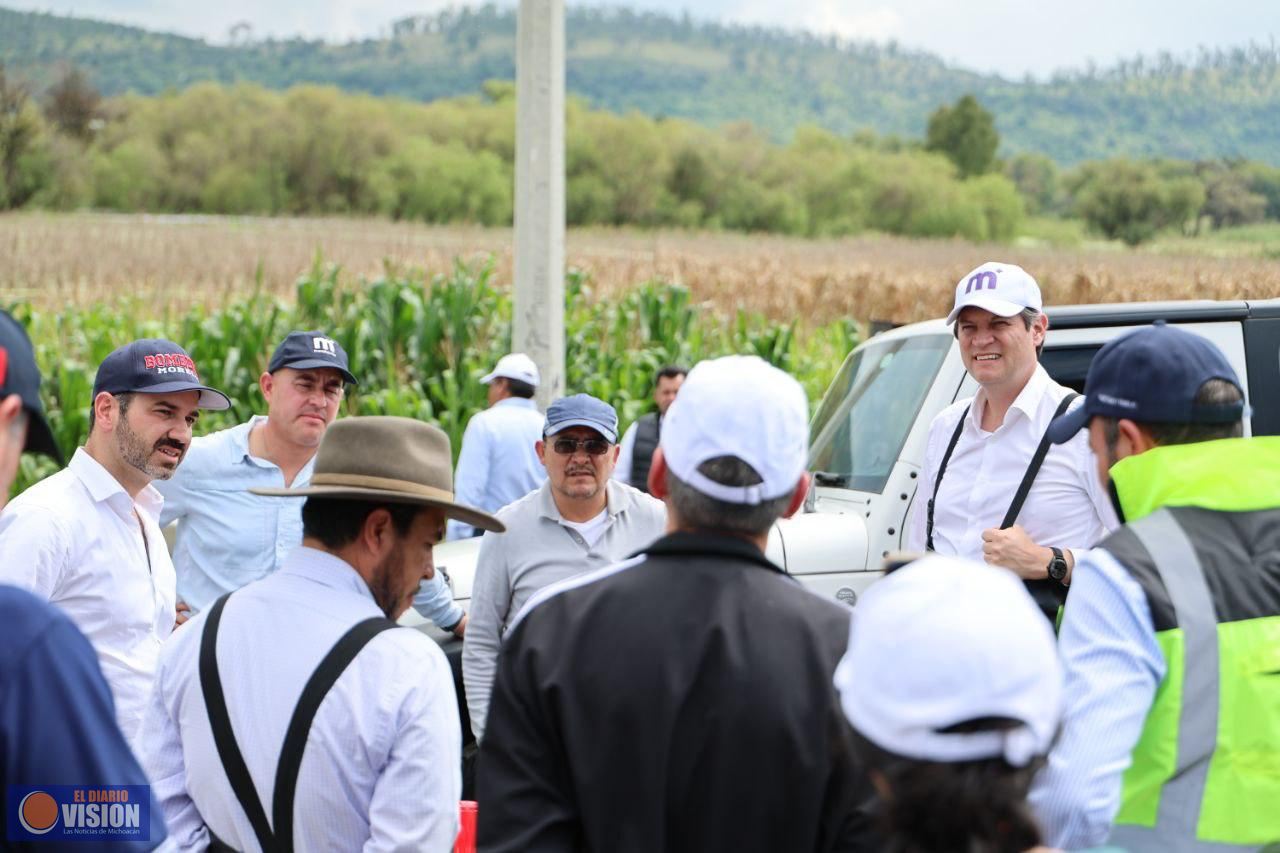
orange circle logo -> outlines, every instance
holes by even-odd
[[[19,808],[19,817],[21,825],[27,832],[40,835],[48,832],[54,828],[58,819],[58,805],[52,796],[42,791],[34,791],[29,793],[21,800]]]

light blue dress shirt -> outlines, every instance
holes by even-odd
[[[165,498],[161,516],[161,527],[178,520],[173,559],[177,574],[178,597],[197,611],[210,607],[217,598],[274,572],[302,541],[301,499],[258,496],[247,491],[255,487],[285,487],[284,476],[278,465],[249,453],[249,433],[267,418],[255,415],[249,422],[194,439],[174,477],[166,481],[157,480],[153,483]],[[413,606],[428,620],[448,630],[463,616],[440,572],[430,581],[423,582]],[[299,472],[291,486],[302,487],[310,481],[314,465],[314,456]]]
[[[512,397],[501,400],[489,408],[473,415],[465,430],[454,480],[455,495],[459,502],[492,513],[536,490],[546,479],[545,469],[536,455],[535,445],[542,437],[544,418],[538,411],[533,400]],[[472,526],[451,520],[447,526],[447,539],[459,539],[473,536],[477,533]]]
[[[1058,644],[1066,675],[1065,689],[1066,705],[1062,733],[1028,798],[1044,828],[1047,846],[1070,850],[1094,847],[1106,843],[1121,802],[1122,780],[1167,667],[1158,645],[1149,606],[1142,588],[1108,551],[1100,548],[1083,553],[1075,566]]]

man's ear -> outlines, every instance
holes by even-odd
[[[117,422],[119,410],[118,401],[111,393],[102,391],[94,399],[92,405],[94,412],[95,428],[101,427],[105,431],[113,431]]]
[[[786,511],[783,515],[783,518],[790,518],[802,508],[808,493],[811,483],[811,476],[808,472],[804,472],[798,482],[794,493]]]
[[[1149,431],[1142,425],[1127,419],[1118,419],[1118,425],[1119,439],[1117,451],[1117,458],[1123,458],[1127,455],[1136,455],[1147,452],[1157,446],[1157,443],[1152,437]],[[1126,441],[1128,453],[1122,453],[1122,447]]]
[[[394,528],[390,513],[387,509],[380,507],[372,512],[367,516],[361,529],[360,540],[369,552],[380,558],[389,552],[394,542]]]
[[[665,500],[669,493],[667,486],[667,467],[662,448],[660,447],[655,449],[651,462],[647,480],[647,487],[650,494],[660,500]]]

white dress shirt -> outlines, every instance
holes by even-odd
[[[113,694],[118,724],[134,749],[163,641],[171,634],[175,622],[176,578],[158,521],[163,499],[151,485],[141,490],[135,501],[103,466],[80,447],[65,469],[35,484],[9,503],[0,516],[0,581],[20,586],[60,607],[92,643]]]
[[[461,737],[455,694],[449,666],[441,649],[425,635],[407,627],[379,633],[352,661],[320,705],[313,722],[298,777],[295,804],[295,848],[301,851],[451,851],[459,828]],[[342,635],[361,620],[382,615],[366,583],[347,562],[322,551],[300,546],[277,572],[234,593],[225,607],[217,640],[217,660],[232,729],[267,816],[272,814],[275,775],[286,730],[306,681]],[[178,630],[163,651],[144,726],[140,757],[173,839],[181,849],[205,847],[210,831],[237,850],[260,850],[253,828],[230,786],[213,739],[200,682],[198,660],[206,614],[202,613]]]
[[[966,422],[944,474],[935,504],[933,540],[937,553],[983,561],[983,531],[1000,526],[1030,462],[1061,400],[1071,391],[1053,382],[1042,366],[1038,366],[996,430],[989,432],[980,427],[987,400],[983,389],[973,399],[956,402],[939,414],[931,425],[906,545],[908,550],[923,551],[926,547],[927,503],[932,496],[938,469],[960,417],[969,406]],[[1036,544],[1081,550],[1090,548],[1119,523],[1108,495],[1098,480],[1095,458],[1089,447],[1087,430],[1064,444],[1051,446],[1016,521]],[[1080,398],[1072,406],[1084,404]]]
[[[546,472],[536,454],[535,444],[541,439],[545,420],[532,399],[508,397],[473,415],[464,432],[454,479],[455,498],[458,502],[492,513],[538,488],[546,480]],[[450,520],[447,525],[447,539],[459,539],[476,535],[477,529],[461,521]]]

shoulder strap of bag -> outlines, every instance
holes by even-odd
[[[1014,525],[1051,445],[1047,428],[1026,471],[1017,491],[1001,525],[1000,529],[1007,529]],[[1064,414],[1072,403],[1079,395],[1074,393],[1069,393],[1061,401],[1054,414],[1054,419]]]
[[[224,607],[231,593],[227,593],[218,599],[211,609],[204,625],[199,656],[199,675],[208,717],[218,754],[231,787],[252,826],[263,851],[275,850],[275,841],[263,807],[233,732],[219,675],[216,657],[216,643],[219,626]]]
[[[277,844],[275,849],[284,853],[293,851],[293,813],[298,776],[311,726],[320,704],[337,680],[360,651],[375,637],[384,631],[397,627],[395,622],[385,617],[373,617],[356,624],[340,639],[316,668],[305,687],[288,726],[276,774],[273,799],[273,822]]]
[[[926,549],[931,552],[935,551],[933,537],[935,504],[940,486],[948,464],[964,428],[965,422],[971,408],[971,404],[964,410],[950,439],[936,475],[932,494],[927,504],[926,535]]]

